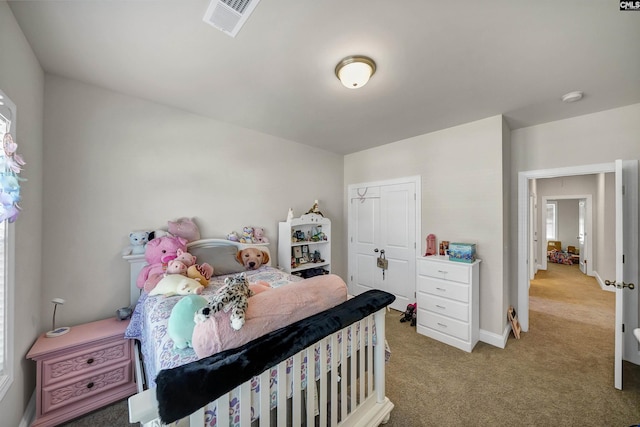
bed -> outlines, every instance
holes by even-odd
[[[291,323],[234,347],[208,355],[198,354],[193,348],[175,349],[166,332],[166,323],[172,307],[182,297],[142,296],[135,284],[138,274],[145,264],[143,255],[123,256],[130,263],[132,304],[136,308],[126,336],[136,340],[136,378],[139,392],[129,399],[130,423],[138,422],[145,426],[157,426],[173,423],[180,426],[219,426],[378,425],[387,421],[393,405],[385,395],[385,362],[389,355],[385,342],[385,309],[393,300],[393,296],[385,292],[373,290],[321,310],[314,306],[310,313],[292,314]],[[256,298],[273,302],[277,294],[296,292],[326,285],[322,280],[342,280],[325,276],[303,280],[267,265],[246,273],[250,283],[267,282],[273,289],[250,298],[245,329],[252,331],[251,322],[257,319],[250,316],[251,307],[265,307]],[[188,244],[188,250],[202,255],[223,249],[239,250],[251,246],[222,239],[205,239]],[[224,281],[225,275],[214,278],[203,294],[205,298],[216,291]]]

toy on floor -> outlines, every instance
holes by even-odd
[[[416,325],[417,315],[417,303],[413,303],[415,304],[408,304],[406,310],[402,315],[400,322],[402,323],[406,322],[410,322],[411,326],[415,326]]]

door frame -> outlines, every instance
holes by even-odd
[[[387,180],[365,182],[350,184],[347,187],[346,197],[347,201],[347,252],[348,283],[350,287],[352,283],[351,277],[353,268],[352,261],[350,258],[351,232],[353,230],[351,206],[351,201],[350,197],[351,193],[354,188],[370,186],[381,186],[403,184],[411,183],[414,184],[415,192],[415,242],[414,253],[416,260],[421,251],[421,210],[422,206],[421,185],[421,176],[418,175],[404,177]]]
[[[518,298],[518,311],[520,323],[523,331],[529,331],[529,270],[527,264],[529,256],[529,232],[529,183],[531,179],[548,178],[605,173],[616,173],[616,162],[550,169],[518,172],[518,243],[517,276]],[[635,364],[640,364],[640,352],[638,344],[629,329],[624,338],[625,349],[623,358]],[[638,176],[636,167],[634,179],[625,193],[631,197],[626,203],[638,214]],[[625,312],[629,313],[627,319],[638,319],[639,300],[636,296],[632,302],[630,297],[625,299]],[[629,263],[625,263],[625,269],[629,269],[633,277],[638,278],[639,259],[629,256]],[[638,246],[638,224],[627,224],[624,231],[629,233],[629,238],[633,239],[632,244]],[[631,324],[626,327],[630,329]]]
[[[526,332],[529,328],[529,289],[530,285],[529,276],[529,270],[527,265],[529,256],[529,220],[528,216],[529,208],[529,183],[530,179],[552,178],[603,173],[615,173],[615,162],[595,164],[560,168],[524,171],[518,173],[518,263],[517,276],[518,298],[518,314],[522,330]]]
[[[542,196],[541,206],[544,206],[550,200],[579,200],[586,199],[586,204],[585,233],[589,236],[586,240],[584,257],[587,259],[587,269],[585,274],[589,276],[594,276],[593,267],[593,255],[592,238],[593,232],[592,199],[592,195],[589,194],[585,195]],[[547,259],[545,255],[546,249],[546,234],[545,237],[545,245],[537,249],[542,253],[540,266],[542,270],[547,270]],[[543,216],[539,216],[539,220],[541,220]]]

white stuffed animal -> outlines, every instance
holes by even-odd
[[[221,288],[219,292],[215,294],[212,300],[204,307],[198,310],[194,316],[195,323],[202,323],[212,315],[221,310],[225,312],[231,311],[230,319],[231,327],[235,330],[241,329],[245,322],[245,314],[248,307],[248,298],[254,294],[249,287],[249,283],[244,272],[233,276],[225,279],[225,286]]]
[[[122,252],[122,256],[123,255],[144,254],[146,246],[149,240],[149,231],[134,231],[129,234],[130,245],[125,248]]]
[[[160,295],[170,296],[177,295],[202,294],[204,287],[199,281],[184,276],[180,274],[168,274],[160,280],[154,288],[149,292],[149,296]]]

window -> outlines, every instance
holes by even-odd
[[[13,380],[13,311],[14,271],[14,254],[13,225],[7,220],[2,220],[0,224],[0,401],[4,396]],[[15,141],[15,125],[16,109],[14,104],[0,90],[0,141],[4,140],[5,134],[10,133]],[[0,161],[6,165],[5,150],[0,150]],[[1,170],[0,175],[4,175]]]
[[[546,240],[557,240],[557,202],[553,201],[546,204]]]

